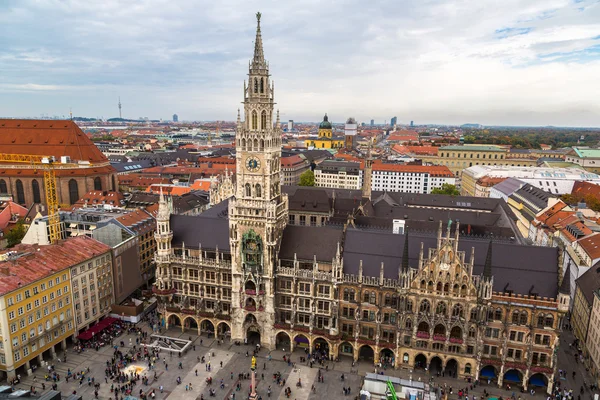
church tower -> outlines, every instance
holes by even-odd
[[[244,82],[244,120],[238,115],[236,134],[236,190],[229,202],[230,249],[232,256],[232,339],[260,343],[265,347],[274,348],[275,344],[273,335],[275,292],[274,277],[280,242],[288,217],[287,195],[281,193],[280,169],[281,147],[281,131],[277,112],[277,125],[273,126],[274,106],[274,85],[270,79],[269,66],[264,57],[260,23],[261,14],[257,12],[257,26],[253,60],[249,64],[248,83]]]

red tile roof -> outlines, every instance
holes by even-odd
[[[600,258],[600,233],[598,233],[589,236],[578,241],[579,244],[593,260]]]
[[[73,121],[65,120],[34,120],[0,119],[0,151],[4,153],[19,154],[44,155],[59,157],[67,155],[74,161],[88,161],[92,163],[103,163],[108,161],[106,157]]]
[[[176,195],[182,195],[188,193],[192,190],[190,187],[184,186],[169,185],[165,185],[155,184],[157,185],[152,185],[147,188],[146,192],[158,193],[162,189],[163,194]]]
[[[594,184],[589,182],[581,181],[576,181],[574,185],[572,190],[572,194],[582,198],[587,195],[593,195],[600,199],[600,185]]]
[[[16,252],[16,256],[0,262],[0,296],[22,287],[83,262],[89,259],[111,251],[110,247],[100,242],[86,236],[80,236],[63,240],[53,245],[33,245],[19,244],[9,250]],[[0,253],[5,257],[8,250]]]
[[[20,219],[25,217],[28,213],[28,209],[12,201],[6,201],[0,205],[0,229],[5,229],[11,221],[15,222],[13,216],[16,216]]]
[[[372,167],[372,171],[387,171],[409,173],[428,173],[432,176],[439,176],[454,177],[455,175],[445,166],[431,166],[409,165],[394,164],[374,163]]]
[[[296,165],[301,164],[306,162],[307,161],[298,155],[294,155],[292,156],[286,157],[282,157],[281,160],[281,167],[290,167]]]
[[[124,196],[120,192],[108,191],[101,191],[95,190],[87,193],[79,200],[75,203],[73,208],[80,208],[89,205],[103,205],[103,204],[115,206],[120,206],[122,201],[124,200]]]
[[[413,146],[393,145],[392,151],[400,154],[417,155],[428,155],[433,156],[437,155],[439,147],[433,146]]]

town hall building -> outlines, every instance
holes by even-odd
[[[292,351],[301,348],[326,352],[331,359],[349,357],[356,361],[379,363],[395,368],[425,368],[463,378],[490,379],[500,385],[542,386],[550,392],[557,368],[556,349],[564,317],[569,308],[569,279],[564,279],[558,248],[527,246],[506,235],[511,214],[498,199],[477,199],[429,195],[411,199],[407,193],[372,193],[368,184],[360,191],[281,187],[281,130],[269,65],[264,57],[259,12],[254,51],[244,88],[243,117],[238,113],[236,136],[236,174],[234,195],[196,216],[172,215],[162,193],[157,218],[156,282],[154,289],[165,324],[229,339],[259,343],[265,348]]]

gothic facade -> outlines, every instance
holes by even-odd
[[[340,217],[324,213],[318,224],[288,225],[291,198],[280,190],[281,133],[278,114],[274,113],[274,88],[263,53],[259,14],[253,58],[250,63],[248,83],[244,83],[244,120],[238,115],[236,138],[236,177],[233,194],[199,216],[172,216],[162,194],[157,218],[156,242],[157,278],[154,289],[166,325],[206,332],[234,340],[253,340],[270,349],[279,348],[289,352],[302,347],[327,351],[332,359],[345,356],[398,368],[424,368],[475,379],[492,379],[501,385],[506,381],[527,385],[546,385],[550,391],[556,368],[555,351],[564,315],[569,307],[569,280],[561,278],[558,250],[497,241],[463,238],[459,224],[450,222],[444,232],[442,221],[436,234],[411,233],[407,231],[358,228],[352,221],[360,213],[365,221],[376,203],[384,207],[385,196],[372,200],[370,190],[365,191],[345,224],[331,224],[329,218]],[[308,198],[294,200],[294,207],[309,213],[318,212],[318,203]],[[333,194],[334,204],[353,204],[354,200]]]

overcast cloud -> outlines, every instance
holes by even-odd
[[[261,11],[264,48],[274,81],[276,98],[283,120],[318,121],[326,111],[334,122],[341,122],[351,115],[363,122],[373,118],[380,123],[396,115],[400,123],[467,123],[531,125],[600,126],[600,0],[370,0],[233,1],[225,0],[4,0],[0,2],[0,115],[19,117],[67,115],[71,106],[75,115],[106,118],[118,116],[118,95],[123,103],[123,117],[170,118],[175,112],[184,120],[234,120],[242,97],[242,86],[252,54],[257,11]]]

